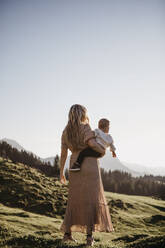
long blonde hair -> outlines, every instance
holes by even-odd
[[[89,123],[89,119],[87,115],[87,110],[84,106],[77,104],[75,104],[71,106],[68,116],[68,122],[66,127],[66,131],[68,140],[75,149],[76,149],[79,143],[80,129],[80,124],[83,123]]]

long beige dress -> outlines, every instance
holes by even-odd
[[[109,232],[115,231],[112,224],[110,215],[109,210],[106,199],[104,195],[104,191],[101,177],[100,168],[99,162],[97,158],[90,157],[86,157],[83,162],[81,166],[81,170],[77,172],[69,171],[69,179],[68,200],[65,214],[63,223],[61,224],[60,231],[65,232],[69,230],[76,232],[81,232],[86,233],[87,227],[91,227],[92,231]],[[61,138],[61,146],[69,149],[72,153],[70,160],[69,168],[76,160],[80,151],[85,148],[88,147],[87,143],[89,139],[94,137],[94,133],[91,129],[90,124],[81,124],[80,129],[80,140],[79,145],[76,150],[73,150],[73,147],[67,139],[66,128],[63,131]]]

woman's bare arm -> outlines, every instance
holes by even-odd
[[[93,138],[89,140],[88,143],[89,146],[96,151],[102,154],[103,157],[105,154],[105,149],[100,146],[96,141],[95,138]]]
[[[67,148],[63,148],[61,149],[60,164],[60,178],[62,179],[64,175],[64,168],[68,153],[68,149]]]

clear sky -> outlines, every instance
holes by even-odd
[[[0,110],[0,138],[7,138],[15,140],[26,149],[31,151],[44,158],[55,155],[60,152],[60,140],[62,131],[67,122],[69,110],[72,104],[78,103],[83,105],[87,108],[92,128],[96,128],[98,120],[104,117],[111,120],[111,134],[114,139],[120,161],[139,163],[148,166],[165,165],[165,157],[164,153],[165,143],[165,69],[165,1],[157,0],[60,0],[9,0],[0,0]]]

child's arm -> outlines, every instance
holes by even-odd
[[[112,156],[115,157],[116,157],[116,153],[115,152],[116,148],[113,143],[114,142],[113,139],[111,135],[109,135],[110,151],[112,152]]]
[[[116,157],[116,154],[113,150],[112,153],[112,157]]]
[[[112,153],[112,157],[116,157],[116,155],[115,150],[116,150],[115,146],[111,143],[110,146],[110,150]]]
[[[110,145],[110,151],[113,152],[117,149],[116,148],[112,142]]]

